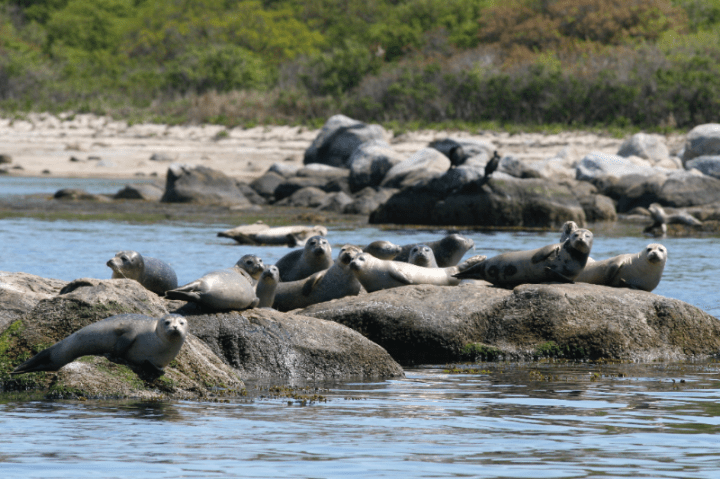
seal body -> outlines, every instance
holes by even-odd
[[[654,243],[649,245],[637,254],[624,254],[604,260],[588,264],[575,280],[580,282],[618,287],[624,287],[649,291],[654,290],[660,282],[667,258],[667,250],[663,245]]]
[[[187,319],[177,315],[166,315],[159,319],[139,314],[120,314],[91,324],[77,331],[66,338],[39,353],[17,367],[11,374],[18,374],[39,371],[56,371],[65,365],[82,356],[107,354],[124,359],[131,363],[140,364],[148,363],[160,371],[177,356],[186,338],[188,329]]]
[[[350,262],[350,268],[364,288],[369,292],[414,284],[432,284],[440,286],[453,286],[459,284],[460,280],[452,276],[458,272],[458,267],[442,268],[428,268],[403,262],[388,260],[381,260],[367,253],[361,253]]]
[[[120,251],[105,264],[113,270],[112,279],[125,278],[132,279],[138,282],[147,289],[154,292],[159,295],[164,295],[166,291],[177,288],[178,284],[176,274],[170,265],[161,260],[150,257],[144,257],[139,253],[135,251]]]
[[[422,244],[432,248],[438,267],[456,266],[460,260],[468,250],[474,246],[473,240],[458,234],[451,234],[437,241],[422,243],[416,243],[403,246],[401,251],[394,259],[395,261],[408,262],[409,254],[413,247]]]
[[[562,225],[561,232],[560,243],[564,243],[572,234],[574,232],[580,229],[577,224],[573,221],[567,221]],[[588,264],[596,261],[592,257],[588,257],[587,262]]]
[[[261,220],[256,223],[248,225],[242,225],[235,228],[218,233],[217,236],[231,238],[241,244],[260,245],[286,245],[291,247],[302,246],[309,237],[317,235],[327,236],[327,228],[320,226],[295,226],[271,227],[265,224]]]
[[[408,259],[408,263],[420,266],[432,268],[437,268],[438,266],[434,254],[432,250],[429,246],[423,245],[416,245],[410,250]]]
[[[592,246],[593,237],[591,231],[584,229],[576,229],[565,242],[546,246],[535,250],[512,252],[506,253],[481,261],[464,271],[454,275],[455,278],[484,280],[496,285],[507,287],[512,287],[522,284],[531,284],[547,282],[573,282],[587,264],[587,260]]]
[[[198,303],[216,311],[241,310],[256,307],[259,302],[255,294],[255,289],[251,283],[252,278],[243,270],[237,267],[214,271],[194,281],[183,286],[167,292],[166,296],[170,299],[176,299]]]
[[[240,268],[247,272],[252,279],[252,283],[256,284],[262,274],[265,270],[265,266],[263,263],[262,259],[255,255],[251,254],[248,254],[243,256],[236,262],[235,266]]]
[[[275,265],[279,269],[281,281],[294,281],[306,278],[311,275],[319,271],[325,270],[331,267],[333,263],[331,246],[325,237],[321,236],[312,236],[306,243],[303,249],[299,249],[291,252],[282,257]]]
[[[316,273],[305,279],[291,282],[279,283],[274,304],[274,308],[280,311],[288,311],[339,298],[358,295],[362,289],[362,285],[350,269],[350,262],[362,252],[358,247],[350,245],[343,245],[336,261],[329,269]]]
[[[402,250],[402,246],[396,245],[388,241],[383,240],[379,240],[371,243],[364,248],[363,252],[369,253],[378,259],[391,260],[395,258]]]
[[[271,265],[264,270],[260,276],[256,285],[256,295],[259,301],[257,308],[272,308],[275,298],[278,285],[280,281],[279,271],[276,266]]]

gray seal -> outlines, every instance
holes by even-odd
[[[566,221],[561,228],[561,232],[560,243],[564,243],[572,234],[574,232],[580,229],[577,224],[573,221]],[[587,262],[588,264],[596,261],[592,257],[588,257]]]
[[[402,250],[402,246],[397,245],[385,240],[379,240],[371,243],[366,246],[362,251],[372,255],[379,259],[388,260],[394,259]]]
[[[294,281],[306,278],[319,271],[325,270],[331,267],[333,263],[331,246],[325,237],[321,236],[312,236],[306,243],[304,248],[292,251],[284,256],[275,264],[280,272],[280,277],[282,282]]]
[[[362,289],[362,285],[350,269],[349,264],[356,256],[362,253],[359,247],[345,244],[341,249],[336,261],[329,269],[316,273],[305,279],[297,281],[279,283],[275,299],[274,308],[280,311],[288,311],[339,298],[358,295]]]
[[[260,276],[256,285],[256,295],[259,301],[257,308],[272,308],[275,298],[278,285],[280,281],[279,271],[276,266],[271,265],[264,270]]]
[[[623,254],[608,259],[587,264],[575,281],[579,282],[643,290],[649,292],[655,289],[660,282],[668,254],[667,250],[663,245],[654,243],[649,245],[637,254]]]
[[[196,280],[181,287],[171,290],[166,293],[167,298],[195,302],[216,311],[241,310],[256,307],[259,301],[255,294],[255,289],[252,284],[252,279],[249,274],[242,269],[235,266],[231,268],[211,272]]]
[[[261,258],[255,255],[251,254],[246,254],[239,259],[236,263],[235,266],[240,268],[247,272],[253,280],[252,283],[255,284],[259,279],[261,275],[265,270],[265,266]]]
[[[11,374],[19,374],[40,371],[56,371],[65,365],[82,356],[108,354],[135,364],[149,366],[159,373],[177,356],[185,340],[188,330],[187,319],[178,315],[166,315],[158,319],[139,314],[121,314],[104,319],[86,326],[29,359],[14,369]]]
[[[152,257],[144,257],[139,253],[135,251],[120,251],[111,259],[105,264],[113,270],[112,279],[125,278],[134,280],[138,282],[147,289],[159,295],[164,295],[166,291],[177,288],[177,277],[172,267],[163,261]]]
[[[437,241],[422,243],[415,243],[403,246],[401,252],[393,259],[396,261],[408,262],[410,250],[416,245],[423,244],[430,247],[433,251],[438,267],[442,268],[456,265],[469,249],[474,247],[473,240],[458,234],[451,234]]]
[[[429,246],[425,245],[416,245],[410,250],[409,254],[408,263],[420,266],[432,268],[437,268],[438,266],[433,251]]]
[[[454,275],[455,278],[484,280],[496,285],[507,287],[512,287],[522,284],[534,284],[548,282],[573,282],[587,264],[587,260],[592,246],[593,236],[589,230],[583,229],[576,229],[564,243],[552,244],[535,250],[511,252],[489,258],[476,264],[465,271]]]

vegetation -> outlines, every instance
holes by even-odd
[[[158,0],[0,0],[0,107],[6,115],[30,110],[92,112],[127,118],[170,122],[209,121],[232,126],[265,123],[295,123],[315,125],[338,111],[366,121],[419,125],[438,123],[464,125],[540,125],[628,127],[662,130],[720,121],[720,0],[363,0],[354,2],[330,0]]]

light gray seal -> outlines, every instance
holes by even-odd
[[[362,251],[372,255],[379,259],[388,260],[394,259],[402,250],[402,246],[397,245],[385,240],[379,240],[371,243],[366,246]]]
[[[649,245],[637,254],[623,254],[608,259],[587,264],[575,281],[579,282],[644,290],[649,292],[655,289],[660,282],[668,254],[667,250],[663,245],[654,243]]]
[[[251,283],[252,279],[249,274],[239,267],[235,266],[231,268],[211,272],[196,280],[181,287],[171,290],[166,293],[167,298],[195,302],[216,311],[241,310],[257,307],[259,301],[255,294],[255,289]]]
[[[349,264],[357,256],[362,253],[359,247],[345,244],[341,249],[335,262],[329,269],[316,273],[305,279],[291,282],[283,282],[278,285],[274,308],[283,312],[306,307],[310,305],[344,297],[358,295],[362,289],[362,285],[350,269]]]
[[[112,279],[125,278],[134,280],[138,282],[147,289],[159,295],[164,295],[166,291],[177,288],[177,277],[172,267],[163,261],[152,257],[144,257],[139,253],[135,251],[120,251],[111,259],[105,264],[113,270]]]
[[[276,266],[271,265],[264,270],[260,276],[256,285],[256,295],[259,301],[257,308],[272,308],[275,298],[278,285],[280,281],[279,271]]]
[[[583,229],[578,229],[571,233],[569,238],[562,243],[548,245],[539,249],[506,253],[481,261],[465,271],[454,275],[455,278],[484,280],[496,285],[507,287],[512,287],[522,284],[534,284],[548,282],[573,282],[587,264],[587,260],[592,246],[593,236],[589,230]]]
[[[40,371],[56,371],[65,365],[82,356],[91,355],[111,355],[135,364],[149,366],[159,373],[177,356],[187,336],[188,324],[184,317],[177,315],[166,315],[158,319],[139,314],[121,314],[104,319],[86,326],[29,359],[14,369],[11,374],[19,374]]]
[[[246,254],[239,259],[236,263],[235,266],[240,268],[247,272],[253,280],[252,283],[256,284],[259,279],[261,275],[265,270],[265,266],[263,263],[262,259],[255,255],[251,254]]]
[[[285,255],[275,264],[280,272],[280,277],[282,282],[294,281],[306,278],[319,271],[325,270],[331,267],[333,263],[331,246],[325,237],[321,236],[313,236],[308,240],[303,249],[295,250]]]
[[[410,250],[409,254],[408,263],[423,267],[436,268],[438,267],[434,254],[432,250],[429,246],[425,245],[416,245]]]
[[[416,245],[423,244],[430,247],[433,251],[438,267],[442,268],[456,265],[469,249],[474,247],[473,240],[458,234],[451,234],[437,241],[421,243],[415,243],[403,246],[401,252],[393,259],[396,261],[408,262],[410,250]]]

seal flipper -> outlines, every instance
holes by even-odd
[[[200,282],[196,280],[186,285],[166,292],[166,298],[171,299],[182,300],[192,302],[200,302],[200,296],[198,292]]]
[[[409,278],[402,272],[393,266],[389,271],[389,276],[393,279],[403,284],[408,285],[413,284],[413,281]]]
[[[135,341],[137,337],[137,333],[132,331],[130,328],[116,328],[115,333],[118,337],[116,340],[113,350],[113,355],[121,357],[129,350]]]
[[[555,244],[553,245],[548,245],[540,249],[532,256],[531,261],[534,265],[535,264],[542,262],[546,260],[552,256],[557,256],[560,250],[560,246]]]
[[[52,356],[52,351],[55,346],[52,346],[42,351],[18,366],[10,373],[12,375],[43,371],[56,371],[65,364],[56,367],[53,363]]]
[[[324,277],[327,270],[323,270],[310,276],[304,284],[301,293],[305,296],[309,296],[312,292],[318,282]]]
[[[560,282],[563,282],[571,284],[575,284],[575,281],[572,279],[554,270],[548,266],[544,270],[559,279]]]

